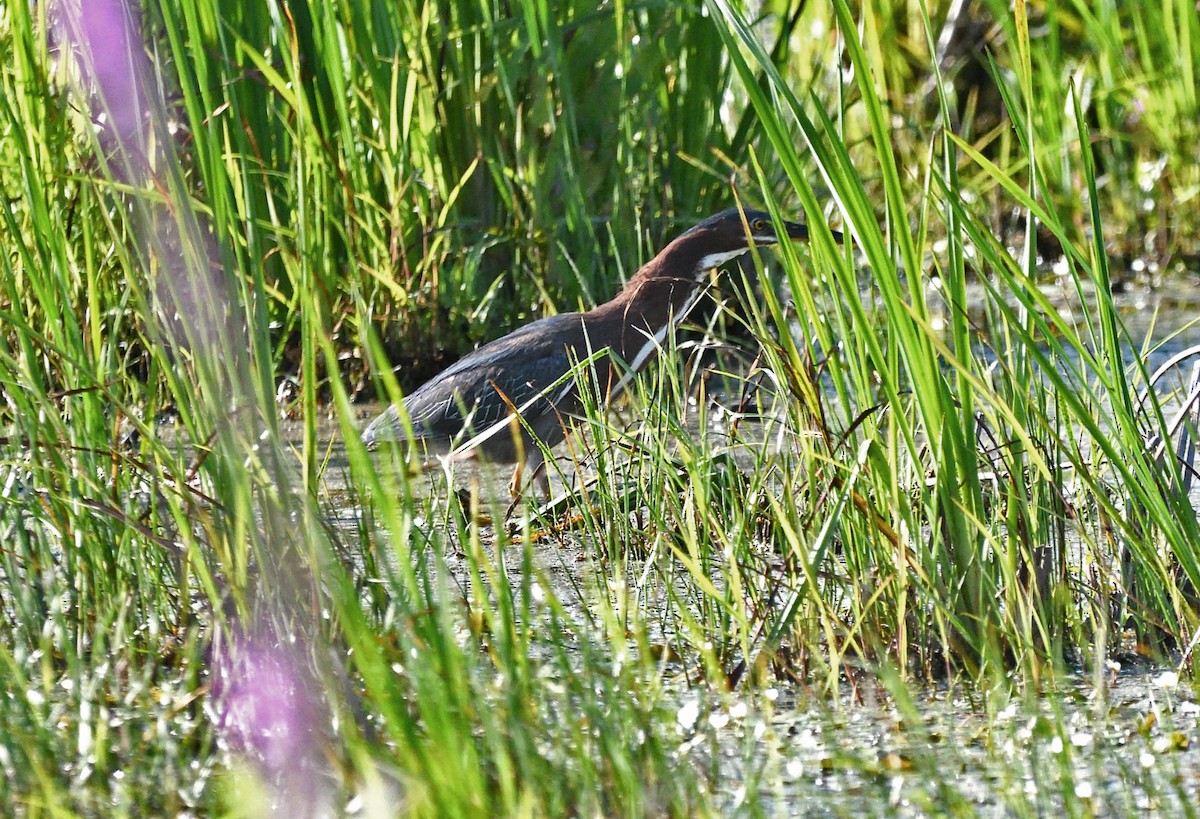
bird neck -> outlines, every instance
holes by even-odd
[[[685,248],[678,248],[673,243],[640,268],[614,300],[621,303],[625,315],[640,325],[642,317],[650,327],[656,329],[673,320],[680,320],[694,300],[702,279],[707,271],[698,267],[702,256]]]
[[[612,322],[612,331],[606,336],[614,341],[614,352],[635,369],[643,365],[663,341],[670,328],[683,320],[698,299],[704,274],[713,266],[711,255],[677,241],[671,244],[641,268],[612,300],[593,311],[594,317],[602,322]]]

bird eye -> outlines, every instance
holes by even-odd
[[[751,223],[751,227],[754,232],[761,232],[765,230],[767,226],[766,220],[761,219],[756,219]]]

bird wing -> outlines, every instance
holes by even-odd
[[[406,397],[405,406],[419,437],[452,437],[458,435],[467,421],[475,431],[480,431],[508,416],[513,406],[529,417],[543,415],[555,410],[568,414],[576,410],[571,399],[576,395],[574,379],[551,389],[579,358],[587,358],[587,344],[580,313],[565,313],[535,321],[506,336],[484,345],[461,359],[436,378]]]

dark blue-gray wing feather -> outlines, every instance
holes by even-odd
[[[482,346],[406,397],[404,404],[418,438],[452,439],[460,435],[469,419],[470,432],[479,433],[510,414],[515,406],[530,423],[550,414],[570,415],[578,411],[576,390],[570,382],[548,389],[563,377],[573,364],[572,358],[583,358],[579,350],[586,347],[579,313],[567,313],[538,320],[506,336]],[[364,435],[369,441],[403,437],[398,413],[393,406],[370,425]]]

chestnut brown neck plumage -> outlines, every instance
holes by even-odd
[[[711,244],[685,234],[671,243],[638,271],[612,300],[590,311],[587,317],[616,331],[605,336],[616,341],[615,352],[630,364],[637,353],[650,339],[660,336],[665,328],[684,317],[696,299],[707,268],[699,267],[703,258],[722,249]]]

